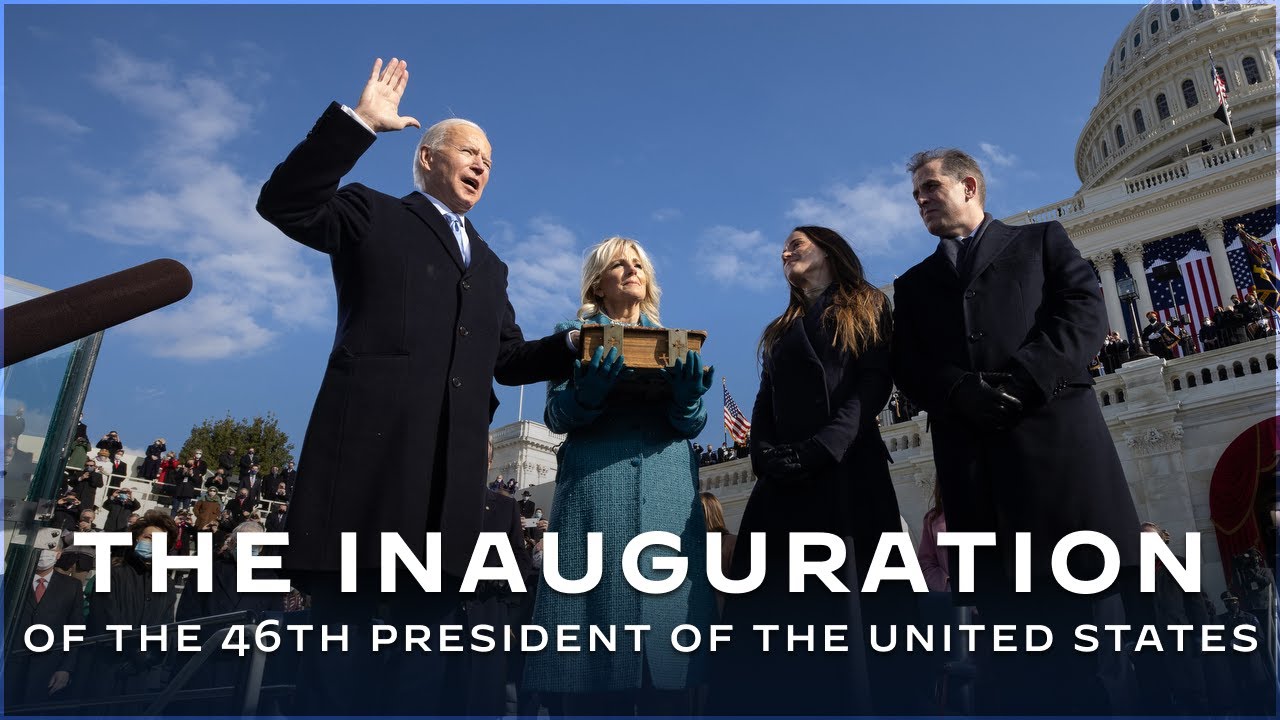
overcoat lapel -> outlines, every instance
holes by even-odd
[[[416,192],[402,198],[404,204],[430,228],[460,271],[465,271],[458,242],[447,222],[432,202],[423,195]]]

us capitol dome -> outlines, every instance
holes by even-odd
[[[1275,128],[1275,4],[1228,4],[1195,0],[1191,2],[1154,2],[1143,8],[1123,30],[1103,64],[1098,101],[1080,135],[1075,152],[1075,167],[1085,190],[1120,179],[1174,164],[1187,156],[1228,143],[1227,127],[1213,116],[1218,107],[1209,64],[1210,51],[1218,73],[1225,79],[1237,139]]]

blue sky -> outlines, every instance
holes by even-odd
[[[1096,100],[1105,56],[1139,5],[696,6],[6,6],[4,10],[4,273],[38,285],[61,288],[160,257],[174,257],[192,268],[196,288],[183,303],[107,332],[84,413],[94,439],[114,427],[132,449],[165,435],[174,447],[201,418],[274,412],[299,447],[332,340],[335,307],[327,257],[287,240],[252,211],[260,185],[331,100],[354,104],[375,56],[405,58],[412,73],[400,111],[427,124],[451,115],[471,118],[486,128],[495,150],[492,181],[470,218],[512,269],[510,294],[526,336],[540,336],[574,311],[583,250],[614,233],[638,238],[655,258],[666,325],[709,330],[706,352],[745,412],[757,386],[754,341],[787,300],[777,253],[791,226],[829,224],[849,238],[876,283],[887,283],[934,248],[911,204],[905,161],[915,150],[949,144],[969,149],[984,163],[990,183],[989,210],[999,217],[1066,198],[1080,186],[1072,164],[1076,138]],[[410,165],[417,131],[382,136],[347,178],[398,195],[411,191]],[[719,393],[712,390],[704,441],[721,441]],[[516,420],[517,391],[501,387],[497,425]],[[541,420],[543,387],[525,391],[524,417]]]

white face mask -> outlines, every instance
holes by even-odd
[[[43,572],[48,570],[54,566],[58,556],[53,550],[42,550],[37,561],[36,568],[38,572]]]

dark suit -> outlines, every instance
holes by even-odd
[[[888,455],[875,420],[890,396],[889,344],[892,328],[887,298],[880,318],[881,340],[855,357],[831,345],[831,329],[817,320],[830,299],[830,290],[782,335],[764,359],[760,387],[753,407],[750,446],[753,469],[758,478],[740,523],[739,538],[754,532],[766,532],[767,573],[759,591],[725,599],[725,622],[741,628],[758,623],[851,625],[851,652],[799,654],[760,651],[754,642],[731,646],[716,665],[712,714],[847,714],[869,711],[865,658],[856,634],[862,610],[869,618],[877,612],[847,595],[831,593],[812,579],[803,597],[788,592],[788,532],[825,532],[842,537],[856,549],[857,566],[865,571],[882,533],[900,531],[899,510],[888,467]],[[829,457],[829,466],[804,479],[771,477],[765,470],[762,447],[807,441],[812,437]],[[731,575],[744,578],[753,560],[749,541],[736,544]],[[850,560],[840,579],[855,592],[859,585]],[[894,699],[878,692],[876,709],[891,707]],[[768,683],[742,684],[742,676],[771,677]],[[892,588],[881,588],[882,600],[894,594]],[[861,596],[862,603],[875,602],[876,598]]]
[[[257,207],[260,214],[292,239],[329,255],[337,294],[338,320],[335,338],[298,460],[298,480],[291,502],[285,568],[313,595],[313,622],[362,624],[354,643],[368,645],[367,621],[376,611],[380,532],[395,532],[421,557],[427,531],[441,531],[443,591],[426,595],[408,589],[391,595],[386,613],[396,622],[431,625],[448,623],[458,614],[460,581],[482,528],[487,430],[495,400],[491,383],[524,384],[568,376],[572,358],[564,333],[525,343],[507,295],[507,269],[468,220],[463,221],[470,241],[470,264],[464,265],[458,243],[446,220],[426,196],[416,192],[399,199],[355,183],[339,188],[340,182],[376,138],[334,102],[263,186]],[[363,651],[343,656],[306,655],[298,686],[306,685],[306,710],[330,713],[453,714],[461,709],[454,666],[442,653],[419,653],[390,668],[377,668],[378,658]],[[340,594],[336,580],[342,531],[358,534],[356,557],[367,593]],[[341,687],[347,683],[375,688],[373,707]],[[376,479],[380,491],[368,491]]]
[[[377,532],[396,531],[419,554],[428,530],[442,531],[443,567],[448,574],[462,576],[482,524],[487,427],[493,380],[514,386],[568,375],[572,357],[563,334],[525,343],[506,294],[507,269],[467,219],[472,258],[464,268],[457,242],[445,219],[424,195],[415,192],[398,199],[357,184],[337,186],[376,138],[333,103],[263,186],[257,210],[292,239],[329,255],[337,293],[338,322],[332,351],[302,447],[297,488],[290,507],[291,544],[285,555],[286,569],[336,571],[340,531],[360,532],[357,556],[361,569],[379,566]],[[391,486],[369,493],[366,486],[374,479],[390,479]],[[406,498],[426,498],[427,502],[405,502]]]
[[[5,688],[6,704],[24,704],[63,698],[67,691],[51,698],[48,691],[48,684],[53,674],[58,671],[72,672],[75,662],[76,652],[74,648],[69,652],[62,652],[63,628],[68,625],[84,625],[84,596],[81,582],[56,572],[50,573],[42,599],[37,604],[32,586],[34,578],[28,581],[21,608],[17,616],[14,636],[19,644],[14,648],[26,648],[21,644],[25,631],[35,624],[46,625],[52,630],[55,646],[44,653],[31,653],[12,657],[6,663]],[[34,642],[43,642],[44,635],[34,635]]]
[[[1053,545],[1068,533],[1087,529],[1104,534],[1117,544],[1122,566],[1137,564],[1138,520],[1115,448],[1093,391],[1087,365],[1103,342],[1108,326],[1096,277],[1058,222],[1011,227],[993,219],[968,254],[967,273],[958,273],[940,244],[938,250],[895,281],[894,373],[898,387],[930,415],[934,460],[949,532],[995,532],[998,547],[975,552],[978,597],[957,598],[967,604],[976,603],[987,618],[997,618],[996,610],[1030,610],[1039,600],[1010,594],[1015,531],[1031,533],[1030,565],[1035,588],[1057,587],[1049,577]],[[970,371],[1004,371],[1016,374],[1028,387],[1024,417],[1009,431],[978,429],[948,405],[949,394]],[[1082,549],[1072,553],[1070,567],[1077,578],[1094,578],[1100,569],[1100,555]],[[1025,653],[995,655],[1011,662],[1027,660]],[[1076,705],[1059,705],[1058,712],[1072,712]],[[1087,613],[1089,609],[1072,607],[1063,612]],[[1074,599],[1054,596],[1069,606]],[[952,567],[959,567],[953,550]]]

